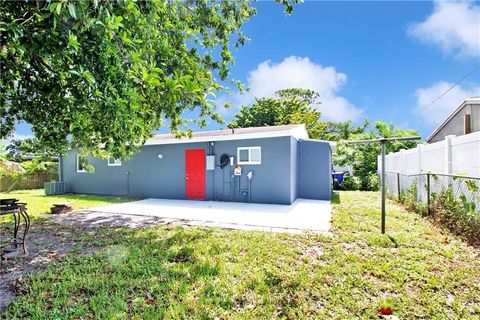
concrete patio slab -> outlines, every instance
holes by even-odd
[[[152,198],[143,200],[97,207],[84,210],[90,216],[95,215],[98,219],[103,215],[126,215],[154,217],[164,219],[175,219],[182,220],[182,224],[220,227],[247,230],[259,230],[277,232],[286,232],[297,233],[306,232],[325,233],[329,232],[331,224],[331,205],[329,201],[299,199],[292,205],[257,204],[229,202],[157,199]]]

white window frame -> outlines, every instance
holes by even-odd
[[[107,161],[107,165],[110,167],[111,166],[122,166],[122,162],[121,159],[115,159],[112,157],[108,157]],[[110,161],[112,158],[114,161],[112,164]]]
[[[77,154],[76,157],[76,172],[79,173],[87,173],[87,171],[88,170],[84,169],[81,170],[79,166],[80,164],[80,154]],[[88,157],[87,159],[87,165],[88,163]]]
[[[237,150],[237,164],[240,165],[260,165],[261,163],[262,156],[261,153],[261,147],[259,146],[254,146],[252,147],[238,147]],[[255,149],[259,151],[260,159],[259,161],[252,161],[251,158],[251,151]],[[246,150],[248,151],[248,161],[241,161],[240,158],[240,151],[243,151]]]

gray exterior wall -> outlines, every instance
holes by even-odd
[[[108,166],[107,161],[103,159],[89,158],[89,163],[95,167],[95,173],[76,173],[76,152],[70,152],[62,158],[61,175],[67,183],[68,192],[107,195],[121,195],[173,199],[185,199],[185,150],[190,149],[204,149],[207,155],[215,153],[215,170],[206,170],[206,200],[248,202],[251,191],[251,203],[262,203],[291,204],[299,197],[327,200],[331,197],[331,152],[327,142],[298,141],[291,137],[278,137],[214,142],[214,149],[206,142],[143,146],[132,159],[122,161],[122,166]],[[261,146],[261,165],[242,165],[242,176],[233,176],[233,170],[237,162],[237,147]],[[225,154],[235,157],[234,166],[219,167],[221,154]],[[250,190],[247,177],[248,171],[254,171]],[[159,153],[163,153],[163,159],[158,158]],[[305,176],[299,176],[301,171]],[[307,166],[304,170],[299,167]]]
[[[295,138],[291,137],[290,140],[290,171],[291,181],[290,188],[291,202],[293,203],[299,196],[300,180],[298,175],[299,167],[299,161],[298,142]]]
[[[332,167],[331,150],[328,142],[311,140],[300,140],[298,144],[299,159],[298,174],[300,181],[299,197],[307,199],[330,200],[332,191]]]
[[[242,175],[239,177],[233,177],[233,167],[228,166],[223,169],[216,168],[215,173],[215,184],[216,196],[215,200],[230,201],[248,201],[248,195],[243,195],[241,190],[248,190],[248,180],[246,176],[249,171],[253,171],[253,177],[251,181],[251,201],[255,203],[268,203],[291,204],[290,187],[291,182],[290,155],[290,137],[272,138],[244,140],[220,141],[215,143],[216,164],[219,164],[221,155],[225,153],[235,157],[235,166],[237,159],[237,147],[246,147],[261,146],[261,165],[242,165]],[[207,183],[207,189],[213,190],[213,186]]]
[[[464,118],[465,114],[470,114],[471,128],[471,133],[475,132],[480,131],[480,105],[476,104],[467,104],[438,131],[428,142],[432,143],[444,140],[446,136],[451,135],[459,136],[464,135]]]

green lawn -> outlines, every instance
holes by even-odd
[[[111,203],[115,203],[134,200],[134,198],[111,196],[100,196],[90,195],[72,194],[53,196],[45,196],[44,189],[38,189],[36,190],[23,190],[13,191],[9,193],[0,193],[0,198],[15,198],[20,200],[20,202],[24,202],[28,204],[27,208],[29,214],[33,219],[42,217],[42,215],[50,211],[51,204],[58,202],[74,202],[74,210],[104,205]]]
[[[83,256],[72,254],[65,259],[50,266],[49,270],[25,279],[18,289],[20,295],[7,311],[6,318],[54,319],[65,318],[132,319],[166,318],[215,318],[262,319],[281,318],[294,319],[311,318],[330,319],[377,318],[379,307],[391,307],[395,315],[403,319],[423,318],[428,319],[480,319],[480,250],[467,245],[459,239],[444,232],[417,215],[406,211],[391,201],[388,205],[387,229],[389,236],[379,234],[379,198],[376,193],[362,192],[341,192],[333,216],[333,236],[317,235],[293,235],[224,230],[213,228],[190,228],[162,226],[137,229],[98,230],[76,235],[81,240],[98,246],[104,245],[105,249],[97,253]]]

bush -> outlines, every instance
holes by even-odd
[[[343,182],[335,189],[342,190],[347,190],[354,191],[358,190],[377,191],[379,190],[380,180],[377,174],[369,174],[365,176],[360,176],[354,175],[352,176],[347,173],[345,173]]]
[[[378,191],[380,186],[380,181],[379,177],[376,173],[372,173],[365,177],[364,182],[364,190],[374,191]]]
[[[18,163],[11,161],[5,160],[1,160],[0,158],[0,178],[8,176],[15,177],[19,176],[25,173],[25,171],[22,166]]]
[[[428,210],[427,206],[417,200],[417,186],[414,184],[409,187],[405,193],[400,196],[399,202],[407,209],[429,217],[438,224],[446,228],[453,233],[464,237],[467,242],[474,245],[480,245],[480,212],[477,211],[475,203],[468,201],[466,197],[462,194],[458,199],[450,186],[445,192],[439,194],[431,193],[430,210]]]
[[[360,190],[361,188],[361,182],[359,178],[359,177],[348,175],[350,174],[346,173],[344,174],[344,178],[342,182],[338,187],[337,189],[340,190]]]
[[[480,213],[476,209],[475,203],[468,201],[466,197],[463,195],[458,198],[454,195],[452,188],[448,188],[446,191],[440,194],[432,194],[430,210],[431,217],[446,227],[454,233],[464,236],[469,243],[480,245]]]
[[[418,213],[424,216],[427,215],[428,210],[427,209],[426,205],[421,202],[417,202],[417,186],[416,184],[412,184],[407,190],[405,193],[400,196],[399,202],[405,206],[408,209]]]

